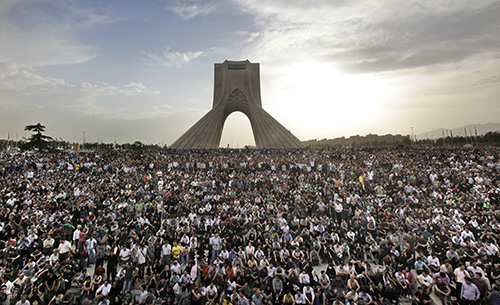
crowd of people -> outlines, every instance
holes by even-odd
[[[394,149],[332,149],[281,151],[245,149],[241,150],[79,153],[42,154],[1,154],[0,187],[0,304],[128,304],[240,304],[376,305],[398,304],[403,297],[419,305],[431,304],[430,293],[436,293],[444,305],[459,301],[466,305],[488,302],[500,304],[500,274],[499,241],[500,150],[496,148],[403,148]]]

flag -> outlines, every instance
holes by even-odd
[[[452,130],[450,130],[450,135],[452,139],[453,137]]]
[[[475,135],[477,138],[477,130],[475,126]]]

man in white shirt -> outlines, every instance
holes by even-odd
[[[96,250],[95,248],[97,244],[97,240],[92,236],[90,238],[86,240],[86,246],[88,251],[89,259],[89,264],[95,264]]]
[[[429,266],[432,270],[434,272],[438,272],[440,269],[440,263],[439,259],[434,252],[433,254],[428,256],[427,259]]]
[[[170,269],[172,273],[176,273],[180,275],[181,273],[181,266],[177,260],[174,260],[174,262]]]
[[[24,293],[21,297],[21,301],[20,299],[16,304],[17,305],[29,305],[31,304],[29,300],[27,300],[27,297]]]
[[[473,232],[470,231],[469,228],[465,228],[462,232],[460,236],[463,241],[464,241],[468,238],[469,238],[475,241],[475,237],[473,233]]]
[[[300,289],[299,289],[295,295],[295,304],[306,304],[306,300],[304,295],[302,293]]]
[[[334,206],[335,212],[335,216],[337,224],[340,224],[342,219],[342,214],[343,208],[342,204],[340,200],[336,200],[338,201],[335,201]]]
[[[255,250],[254,246],[251,244],[253,243],[249,243],[248,246],[247,245],[245,249],[246,255],[247,257],[254,256]]]
[[[213,282],[206,288],[206,295],[207,299],[210,304],[214,303],[217,297],[218,293],[217,289]]]
[[[302,285],[306,285],[310,284],[310,277],[306,270],[302,270],[304,271],[299,275],[299,283]]]
[[[72,250],[72,246],[70,242],[67,240],[63,239],[62,238],[58,248],[60,261],[65,261],[65,260],[68,256],[69,255],[71,250]]]
[[[426,271],[425,270],[419,275],[418,275],[417,279],[420,284],[429,295],[432,290],[432,287],[434,282],[434,278],[433,280],[432,276],[428,275]]]
[[[144,245],[141,245],[137,250],[137,260],[139,271],[139,278],[144,278],[145,264],[146,266],[148,248]]]
[[[112,287],[112,285],[106,280],[96,291],[95,295],[95,299],[98,300],[107,297]]]
[[[478,262],[474,262],[473,261],[472,266],[467,267],[467,270],[471,273],[469,274],[475,275],[473,274],[481,273],[481,277],[485,277],[485,274],[483,269],[479,266],[478,267]]]
[[[76,247],[78,244],[78,242],[81,230],[81,225],[77,225],[77,227],[73,233],[73,243]]]
[[[220,254],[220,253],[222,242],[221,238],[219,237],[217,233],[215,233],[209,240],[209,242],[212,247],[212,263]]]
[[[497,255],[499,250],[496,246],[497,245],[492,244],[490,241],[486,241],[486,249],[487,251],[489,256],[495,256]]]
[[[124,246],[124,247],[120,249],[120,253],[119,255],[122,262],[124,263],[129,261],[131,253],[130,249]]]
[[[171,254],[172,246],[167,242],[165,242],[162,247],[161,257],[162,259],[162,263],[165,265],[170,265],[171,259]]]

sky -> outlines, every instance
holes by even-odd
[[[262,105],[264,109],[301,140],[331,138],[361,134],[410,134],[412,126],[416,134],[429,130],[500,121],[500,1],[438,0],[433,1],[395,0],[173,0],[156,1],[110,0],[105,1],[75,0],[0,0],[0,138],[25,136],[24,126],[40,122],[46,126],[46,135],[74,142],[106,142],[131,143],[138,140],[144,143],[170,145],[212,108],[214,64],[229,60],[247,60],[260,64]],[[226,121],[220,146],[238,147],[254,143],[250,122],[243,113],[234,112]]]

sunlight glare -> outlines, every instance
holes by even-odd
[[[343,74],[331,64],[304,62],[292,66],[288,69],[284,78],[280,92],[282,102],[280,113],[286,112],[287,116],[304,118],[308,123],[307,129],[316,130],[323,128],[327,130],[334,130],[347,125],[355,125],[360,127],[376,117],[379,113],[377,107],[387,95],[388,86],[379,78],[375,75],[363,75]]]

